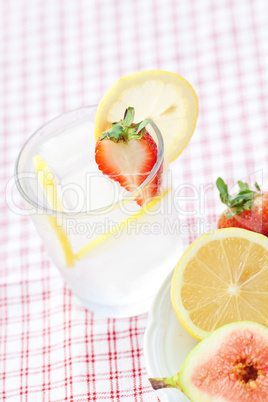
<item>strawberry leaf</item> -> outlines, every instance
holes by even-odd
[[[252,200],[256,192],[250,191],[246,192],[248,193],[242,193],[244,194],[239,193],[237,197],[233,198],[230,203],[232,207],[240,203],[241,204],[242,202],[242,204],[249,200]]]
[[[236,214],[241,214],[239,213],[243,212],[243,205],[238,205],[240,206],[237,206],[235,213]]]
[[[111,129],[107,131],[102,133],[100,139],[101,140],[106,139],[104,138],[110,139],[114,139],[112,140],[118,141],[120,139],[123,132],[123,127],[119,125],[116,125],[111,128]]]
[[[123,119],[118,122],[112,123],[112,127],[107,131],[102,133],[100,139],[101,140],[105,139],[109,139],[115,141],[128,141],[132,139],[136,139],[137,140],[142,138],[146,131],[145,126],[151,121],[147,119],[133,125],[135,111],[133,107],[128,107],[125,112]]]
[[[261,191],[260,187],[256,181],[255,184],[254,184],[256,189],[259,191]]]
[[[238,181],[238,185],[241,191],[245,190],[249,190],[249,187],[247,183],[244,183],[240,181]]]
[[[244,205],[244,209],[247,210],[251,210],[253,202],[253,200],[251,200],[247,201]]]
[[[228,212],[230,213],[226,214],[227,219],[229,219],[233,217],[236,213],[237,212]]]
[[[239,214],[243,212],[243,210],[251,210],[253,203],[254,199],[258,193],[255,191],[250,190],[249,185],[238,180],[239,192],[233,197],[231,197],[228,192],[228,188],[224,181],[219,177],[216,182],[217,187],[220,193],[220,198],[223,203],[233,210],[225,216],[229,219],[236,214]],[[260,191],[259,185],[255,182],[255,188]]]
[[[135,111],[133,107],[130,107],[126,109],[123,121],[123,126],[127,126],[125,127],[131,126],[132,122],[133,124],[134,119]]]
[[[219,177],[216,182],[216,185],[220,193],[220,197],[222,202],[227,205],[229,205],[230,197],[228,193],[228,189],[226,184],[225,183],[222,178]]]
[[[145,126],[151,121],[148,119],[146,119],[142,121],[136,125],[137,127],[137,133],[138,133],[145,128]]]

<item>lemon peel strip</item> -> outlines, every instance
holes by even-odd
[[[152,201],[151,201],[141,209],[127,218],[123,220],[116,225],[109,231],[97,237],[86,245],[75,254],[75,259],[79,260],[90,251],[101,243],[109,238],[113,235],[124,229],[130,223],[138,219],[143,216],[146,212],[150,210],[161,200],[171,191],[171,187],[166,189],[159,195],[154,197]]]
[[[49,202],[52,208],[56,211],[62,212],[64,211],[62,203],[53,180],[53,175],[50,170],[46,163],[38,154],[33,157],[33,162],[35,167],[38,179],[40,183],[43,188]],[[65,257],[65,262],[67,267],[74,266],[75,262],[75,258],[74,254],[72,250],[71,244],[65,231],[63,227],[57,222],[57,218],[52,216],[47,216],[49,222],[52,228],[56,234],[59,241],[62,247]]]

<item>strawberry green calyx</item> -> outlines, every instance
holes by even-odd
[[[229,219],[233,217],[234,215],[239,214],[245,210],[251,210],[255,197],[260,194],[261,190],[257,182],[255,183],[255,187],[257,191],[253,191],[249,189],[249,185],[238,180],[238,185],[240,190],[236,196],[231,197],[228,192],[228,188],[223,179],[219,177],[216,182],[216,185],[220,193],[220,198],[223,203],[228,206],[232,210],[225,216]]]
[[[134,119],[135,111],[133,107],[128,107],[125,112],[124,118],[117,122],[112,123],[112,128],[106,131],[101,134],[100,140],[107,139],[113,140],[114,142],[120,141],[128,141],[132,139],[141,139],[145,133],[145,127],[150,121],[148,118],[138,123],[133,124]]]

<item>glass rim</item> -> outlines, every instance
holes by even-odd
[[[94,104],[73,109],[60,114],[49,120],[38,128],[24,143],[19,153],[15,163],[15,181],[17,189],[25,201],[29,204],[48,215],[52,216],[77,217],[85,215],[93,215],[102,214],[113,209],[117,206],[127,203],[136,198],[140,195],[142,191],[155,176],[160,168],[164,157],[164,143],[162,135],[159,129],[152,119],[148,118],[149,122],[155,133],[158,141],[157,152],[157,159],[149,175],[139,187],[133,191],[128,193],[127,197],[123,197],[116,202],[113,202],[104,207],[91,209],[90,210],[73,212],[69,211],[59,211],[41,205],[30,198],[24,190],[19,177],[19,166],[22,155],[27,146],[38,134],[44,128],[58,119],[81,110],[89,110],[95,108],[97,108],[98,104]]]

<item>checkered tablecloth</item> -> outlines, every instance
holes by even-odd
[[[1,200],[0,283],[0,400],[17,402],[107,401],[146,402],[160,400],[148,382],[144,359],[143,338],[148,318],[147,314],[125,319],[105,319],[86,311],[65,284],[57,269],[49,258],[29,218],[19,212],[20,198],[13,186],[12,180],[15,160],[22,145],[32,132],[45,122],[65,111],[84,105],[95,104],[119,76],[145,69],[158,68],[179,73],[191,83],[198,94],[200,106],[198,125],[194,136],[184,152],[171,166],[175,195],[185,247],[199,235],[215,227],[217,214],[222,210],[214,184],[217,177],[221,176],[231,185],[239,179],[249,178],[268,188],[268,0],[26,0],[0,0],[0,144],[1,148],[0,169]]]

